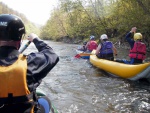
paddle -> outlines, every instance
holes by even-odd
[[[20,48],[19,51],[21,53],[29,46],[31,42],[29,40],[25,45]]]
[[[84,53],[80,53],[76,55],[75,54],[75,58],[81,58],[82,56],[86,56],[95,55],[92,53],[86,53],[82,52]]]
[[[81,56],[78,54],[73,57],[77,58],[80,58]]]
[[[78,50],[76,50],[78,54],[77,54],[73,57],[78,58],[80,58],[81,57],[80,54],[81,53],[85,51],[80,51],[80,49],[78,53]]]
[[[80,58],[86,56],[87,56],[87,57],[91,55],[95,55],[96,51],[97,50],[93,50],[91,53],[85,52],[83,50],[83,52],[76,55],[75,54],[75,58]]]
[[[94,55],[96,54],[90,53],[81,53],[78,55],[83,56],[87,56]]]

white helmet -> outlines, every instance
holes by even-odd
[[[91,35],[90,38],[90,40],[95,39],[95,36]]]
[[[103,34],[103,36],[102,34],[100,38],[101,40],[108,39],[108,36],[106,34]]]

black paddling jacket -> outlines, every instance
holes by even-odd
[[[59,57],[57,55],[50,46],[49,46],[43,41],[36,38],[33,41],[33,42],[38,50],[38,52],[34,53],[29,53],[31,54],[27,55],[27,84],[30,91],[31,92],[37,88],[40,84],[42,80],[50,71],[58,62],[59,61]],[[0,47],[0,65],[3,66],[8,66],[12,64],[17,60],[20,53],[19,54],[18,50],[8,47]]]

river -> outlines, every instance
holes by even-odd
[[[58,54],[60,58],[59,62],[43,80],[42,84],[39,87],[45,91],[48,96],[51,100],[53,104],[57,109],[59,113],[150,113],[150,86],[148,82],[143,80],[139,81],[130,81],[126,79],[119,78],[108,75],[101,70],[91,65],[89,61],[84,59],[74,59],[75,54],[76,56],[75,49],[79,46],[74,44],[65,44],[60,42],[56,42],[46,41],[54,50]],[[23,52],[26,54],[37,51],[34,45],[32,44]],[[128,50],[121,51],[123,50],[118,50],[119,52],[118,58],[127,58],[128,54]]]

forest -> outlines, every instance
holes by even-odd
[[[59,0],[59,4],[58,5],[53,11],[46,25],[42,27],[41,32],[41,37],[45,38],[46,39],[62,40],[66,38],[71,40],[74,41],[76,40],[80,42],[88,40],[90,35],[95,35],[97,40],[98,40],[101,34],[106,33],[111,39],[116,41],[117,39],[122,40],[124,40],[125,34],[129,31],[130,31],[132,27],[136,26],[137,28],[137,32],[141,32],[146,40],[148,40],[150,36],[150,30],[149,32],[150,24],[150,0]]]
[[[15,14],[21,17],[25,23],[26,27],[27,33],[31,31],[36,33],[40,35],[40,37],[47,40],[64,41],[64,40],[69,43],[81,43],[85,41],[89,40],[89,36],[92,35],[96,36],[96,39],[99,40],[100,35],[105,33],[106,34],[107,34],[112,41],[123,40],[127,32],[131,30],[131,28],[136,26],[137,28],[137,32],[141,32],[145,41],[146,39],[149,43],[150,37],[150,30],[149,32],[150,24],[150,0],[59,0],[59,4],[54,8],[50,15],[50,17],[45,25],[41,27],[37,27],[35,24],[30,22],[25,16],[26,15],[21,14],[18,12],[11,9],[4,4],[0,2],[0,14],[5,13],[10,13]]]
[[[14,14],[20,17],[21,17],[22,21],[23,20],[26,30],[26,34],[33,32],[34,32],[39,35],[40,35],[40,29],[39,25],[36,25],[36,24],[29,21],[24,14],[20,13],[19,12],[14,10],[10,8],[5,4],[1,2],[0,3],[0,14]]]

